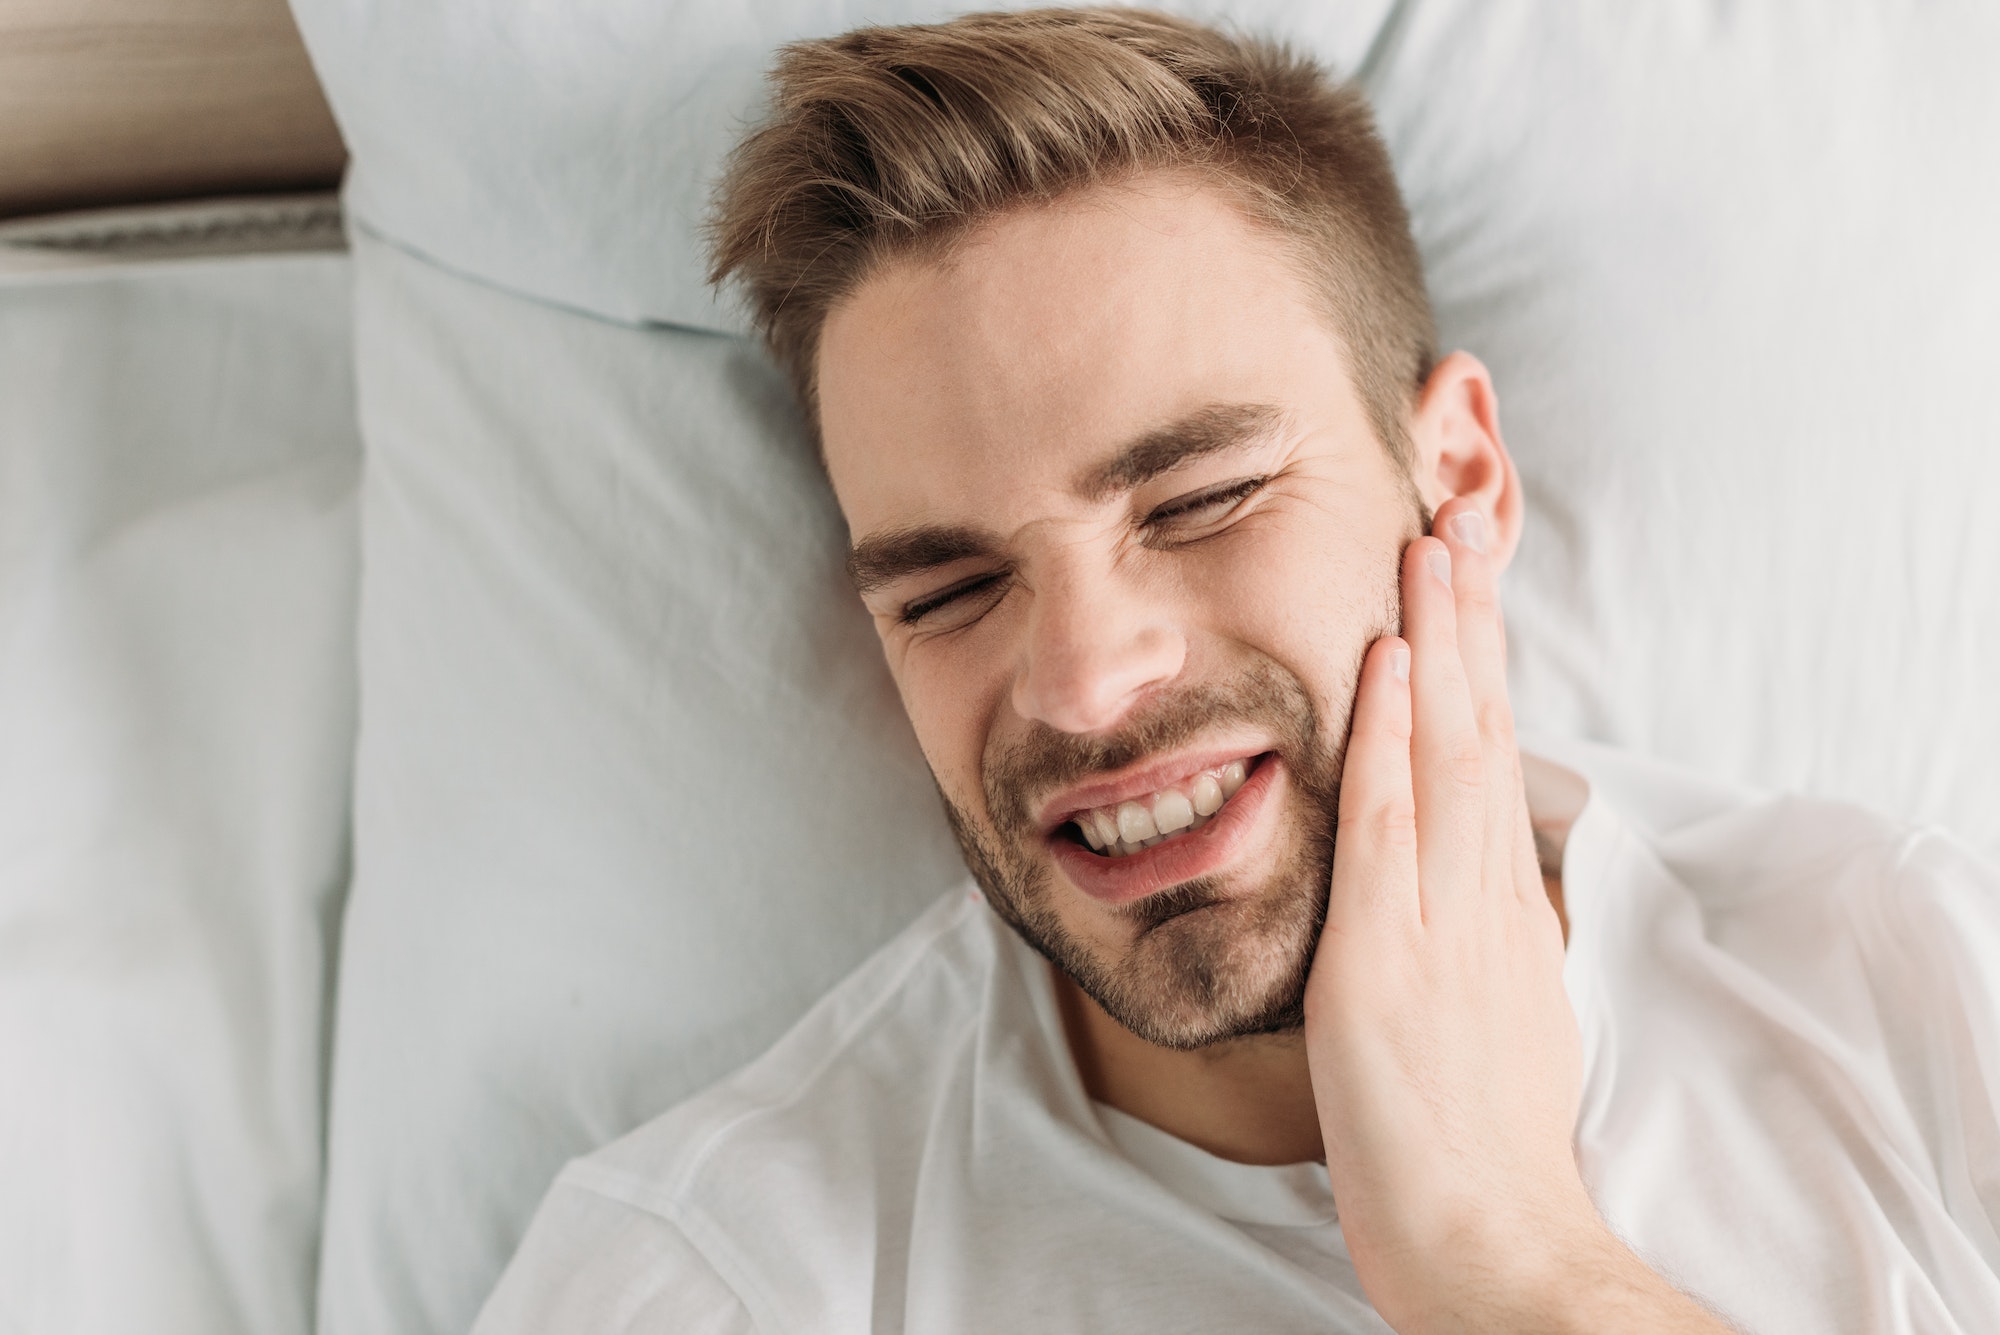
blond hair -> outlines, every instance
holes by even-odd
[[[759,329],[815,420],[818,337],[828,312],[886,260],[939,251],[976,224],[1016,207],[1152,170],[1193,170],[1232,194],[1249,216],[1280,233],[1320,293],[1347,353],[1354,385],[1391,455],[1407,465],[1404,424],[1412,399],[1436,360],[1434,329],[1420,262],[1388,156],[1362,94],[1280,44],[1229,35],[1183,19],[1132,9],[1055,9],[1003,14],[973,14],[935,25],[873,27],[785,47],[773,72],[770,118],[736,148],[715,195],[711,281],[743,283]]]

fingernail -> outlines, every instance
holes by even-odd
[[[1393,676],[1400,681],[1408,681],[1410,662],[1410,654],[1407,647],[1397,646],[1391,653],[1390,668]]]
[[[1441,547],[1432,551],[1426,558],[1428,568],[1435,577],[1448,588],[1451,586],[1451,561],[1447,550]]]
[[[1483,515],[1475,510],[1465,510],[1454,516],[1450,522],[1450,528],[1453,535],[1460,544],[1475,552],[1484,553],[1486,549],[1486,527]]]

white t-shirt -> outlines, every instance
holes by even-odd
[[[840,985],[758,1062],[562,1173],[478,1323],[479,1335],[646,1331],[735,1332],[1384,1332],[1352,1272],[1323,1168],[1229,1163],[1088,1098],[1071,1062],[1047,966],[967,890],[939,904]],[[1940,833],[1908,830],[1845,805],[1747,796],[1608,752],[1566,745],[1543,749],[1589,776],[1589,801],[1568,831],[1562,866],[1570,933],[1565,978],[1583,1034],[1586,1071],[1577,1141],[1584,1177],[1610,1225],[1661,1273],[1754,1333],[2000,1332],[2000,874]]]

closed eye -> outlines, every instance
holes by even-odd
[[[988,573],[975,576],[905,604],[897,618],[903,625],[915,625],[925,621],[955,604],[969,607],[984,602],[976,596],[984,593],[990,595],[1003,591],[1000,586],[1007,576],[1003,573]]]
[[[1226,516],[1228,512],[1266,485],[1270,479],[1265,475],[1230,482],[1174,499],[1148,513],[1142,521],[1142,528],[1153,531],[1165,531],[1164,536],[1172,536],[1174,530],[1193,528]]]

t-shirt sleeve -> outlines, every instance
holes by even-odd
[[[1921,1076],[1907,1080],[1906,1097],[1929,1129],[1942,1198],[1992,1270],[2000,1274],[2000,868],[1953,840],[1933,833],[1912,839],[1894,872],[1891,890],[1893,934],[1900,939],[1898,968],[1879,971],[1873,981],[1887,1005],[1911,1004],[1912,1029],[1890,1039],[1907,1053],[1922,1051]]]
[[[474,1325],[474,1335],[634,1335],[644,1332],[673,1332],[677,1335],[753,1335],[756,1328],[745,1305],[704,1256],[669,1220],[561,1179],[544,1200],[520,1246]]]

